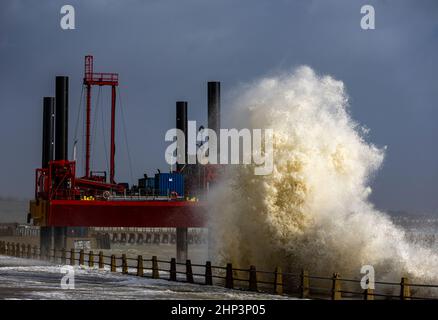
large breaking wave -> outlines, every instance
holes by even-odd
[[[255,176],[253,168],[246,166],[233,167],[210,194],[210,217],[215,243],[214,247],[217,260],[230,261],[243,267],[253,264],[262,269],[272,269],[277,265],[289,271],[304,268],[314,273],[329,274],[336,271],[344,275],[359,275],[361,265],[374,265],[377,279],[399,279],[402,275],[426,281],[437,280],[438,256],[429,249],[406,241],[403,230],[393,224],[385,214],[375,209],[368,199],[371,192],[370,181],[383,162],[385,148],[379,148],[366,141],[367,130],[352,119],[348,111],[348,97],[343,83],[328,76],[319,76],[310,68],[305,66],[289,72],[259,80],[242,88],[233,104],[233,110],[241,128],[272,128],[274,132],[274,170],[271,175]]]

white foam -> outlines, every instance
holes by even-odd
[[[274,173],[266,176],[254,176],[252,168],[240,166],[232,169],[210,196],[211,220],[214,232],[216,255],[221,262],[228,261],[243,267],[254,264],[260,269],[272,269],[278,265],[288,270],[307,269],[312,273],[327,274],[334,272],[359,276],[360,266],[367,264],[374,265],[377,279],[399,279],[403,274],[424,281],[438,281],[438,256],[429,249],[405,241],[403,230],[393,224],[385,214],[375,209],[368,199],[371,190],[370,181],[383,162],[385,148],[379,148],[366,141],[367,130],[356,123],[348,113],[348,98],[343,83],[328,76],[319,76],[311,68],[304,66],[290,72],[259,80],[242,88],[233,105],[235,116],[241,128],[274,128]]]

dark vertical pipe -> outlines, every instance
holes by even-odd
[[[177,262],[180,263],[185,262],[188,258],[188,228],[184,227],[179,227],[181,228],[176,228],[176,234],[177,258]]]
[[[181,157],[183,157],[185,163],[187,163],[188,145],[187,137],[188,133],[188,129],[187,106],[187,102],[185,101],[177,101],[176,104],[176,128],[181,130],[184,132],[185,138],[185,150],[184,155],[180,154],[180,150],[177,150],[177,155],[178,159]],[[184,164],[178,163],[177,164],[177,171],[180,172],[184,166]]]
[[[53,227],[54,248],[58,253],[63,249],[66,249],[67,227]]]
[[[55,132],[55,160],[68,160],[68,100],[69,78],[65,76],[56,76],[56,99],[55,103],[56,107],[55,114],[55,121],[56,125]],[[58,251],[65,247],[66,239],[66,227],[61,226],[59,227],[54,227],[52,230],[54,249]]]
[[[216,81],[209,81],[208,84],[208,128],[214,130],[219,137],[220,123],[220,82]]]
[[[43,102],[43,128],[42,151],[42,168],[48,168],[49,162],[54,159],[54,146],[55,114],[55,98],[51,97],[44,97]],[[52,247],[53,228],[49,226],[41,226],[40,229],[40,249],[43,254],[41,256],[47,256],[50,251]]]
[[[69,84],[68,77],[64,76],[56,76],[56,120],[55,143],[55,160],[68,160],[68,86]]]
[[[42,256],[47,257],[50,252],[52,247],[53,231],[54,228],[49,226],[41,226],[40,229],[40,248],[42,255]]]
[[[214,130],[217,136],[217,154],[220,155],[220,139],[221,117],[220,113],[221,107],[221,103],[220,99],[221,93],[221,85],[219,81],[209,81],[208,84],[208,128]],[[212,258],[214,244],[214,240],[212,234],[211,228],[209,225],[208,232],[208,254],[210,261]],[[218,163],[221,160],[217,159]]]
[[[188,160],[187,153],[188,155],[188,129],[187,106],[187,101],[176,101],[176,128],[181,130],[184,134],[185,138],[185,150],[184,154],[180,154],[180,150],[177,149],[177,154],[178,158],[183,157],[185,164]],[[184,262],[187,260],[188,244],[188,228],[176,228],[176,239],[177,261],[180,262]],[[180,163],[177,163],[177,171],[179,172],[183,170],[184,164]]]
[[[44,97],[43,102],[43,125],[42,148],[42,168],[48,168],[49,161],[53,160],[54,154],[54,136],[55,104],[55,97]]]

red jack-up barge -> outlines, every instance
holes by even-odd
[[[202,201],[188,201],[184,195],[161,197],[140,196],[140,193],[133,193],[123,184],[115,183],[115,136],[116,114],[116,95],[119,78],[117,73],[95,73],[93,69],[93,56],[85,56],[85,72],[83,83],[86,92],[85,147],[85,175],[77,178],[76,160],[68,160],[68,96],[69,78],[65,76],[56,76],[56,97],[43,97],[43,122],[42,167],[36,170],[35,183],[35,199],[31,201],[29,218],[34,224],[41,227],[41,250],[48,251],[53,247],[58,250],[66,247],[66,227],[174,227],[177,231],[177,260],[184,261],[187,257],[187,228],[207,227],[206,208]],[[111,86],[111,117],[109,181],[100,174],[95,174],[90,170],[91,138],[91,95],[93,86]],[[208,127],[214,130],[220,129],[220,82],[208,82]],[[202,181],[199,191],[215,179],[215,171],[214,167],[194,168],[177,164],[177,171],[185,176],[186,185],[190,185],[190,180]],[[187,102],[179,100],[176,104],[176,126],[187,134]]]

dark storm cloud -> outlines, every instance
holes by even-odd
[[[350,96],[352,117],[371,129],[370,140],[380,146],[388,145],[387,157],[383,169],[375,180],[373,200],[380,208],[437,211],[438,152],[435,147],[438,131],[436,102],[438,98],[437,64],[438,42],[438,5],[436,1],[229,1],[203,1],[199,0],[177,1],[35,1],[5,0],[0,2],[0,149],[2,154],[0,194],[24,197],[32,197],[34,168],[40,165],[41,133],[41,101],[43,96],[54,94],[54,75],[70,75],[70,148],[73,140],[80,97],[84,54],[94,54],[96,71],[120,73],[122,94],[134,178],[158,168],[166,169],[164,158],[164,132],[174,125],[174,102],[182,99],[189,100],[189,118],[205,123],[206,111],[206,80],[222,80],[225,95],[239,84],[267,74],[305,64],[324,74],[328,73],[344,82]],[[119,180],[131,180],[123,134],[119,126],[117,157]],[[59,26],[61,5],[69,3],[76,8],[76,31],[63,31]],[[376,10],[376,31],[360,30],[360,6],[373,3]],[[95,168],[105,169],[106,161],[103,152],[102,132],[109,130],[99,124]],[[108,92],[102,90],[101,107],[108,114]]]

